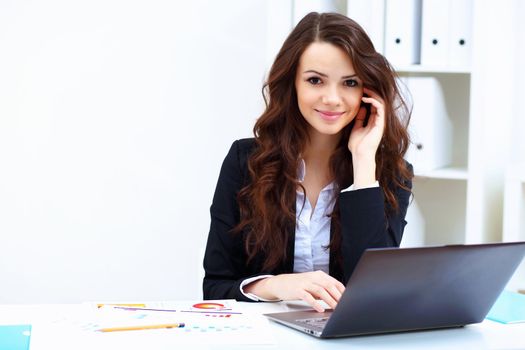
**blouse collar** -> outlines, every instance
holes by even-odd
[[[304,180],[306,169],[306,167],[305,162],[303,158],[300,158],[299,166],[298,169],[297,174],[297,178],[299,182],[303,182]],[[320,191],[328,190],[332,190],[335,186],[334,180],[327,185]]]

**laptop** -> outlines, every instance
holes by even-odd
[[[481,322],[486,316],[525,255],[525,241],[524,242],[502,243],[411,248],[389,248],[369,249],[364,252],[356,267],[336,308],[320,313],[313,310],[295,311],[264,314],[271,320],[320,338],[328,338],[455,327]]]

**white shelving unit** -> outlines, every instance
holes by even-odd
[[[456,180],[468,180],[468,169],[464,168],[456,167],[447,167],[445,168],[441,168],[429,171],[421,172],[416,171],[416,177],[419,178],[441,179]]]
[[[406,65],[394,66],[395,70],[399,73],[425,73],[432,74],[436,73],[457,74],[471,74],[471,68],[466,66],[460,67],[450,67],[430,66],[420,65],[414,64],[412,65]]]
[[[413,186],[414,197],[407,215],[408,224],[405,230],[402,246],[440,245],[445,244],[460,244],[468,242],[467,229],[467,195],[469,179],[469,137],[471,120],[470,105],[471,71],[470,67],[443,67],[410,65],[396,67],[402,85],[414,90],[433,86],[429,91],[410,91],[413,110],[410,129],[414,143],[407,155],[414,167],[415,175]],[[432,152],[440,155],[435,166],[419,162],[432,157]],[[425,129],[421,141],[413,134],[422,129]],[[415,147],[418,142],[426,143],[424,147],[418,144],[423,150],[419,150]],[[445,123],[447,127],[435,123]],[[414,154],[425,151],[420,156]],[[427,120],[435,117],[435,121]],[[438,129],[432,134],[433,129]]]

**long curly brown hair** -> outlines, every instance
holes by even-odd
[[[385,102],[385,131],[376,155],[376,176],[382,186],[388,210],[398,210],[398,205],[394,192],[397,187],[406,188],[402,182],[412,176],[403,158],[409,143],[407,128],[410,114],[396,84],[396,74],[386,59],[376,51],[365,31],[354,21],[343,15],[332,13],[321,14],[313,12],[305,16],[288,36],[276,57],[262,92],[267,107],[254,126],[256,146],[248,161],[250,181],[239,193],[240,221],[233,231],[246,233],[245,248],[249,261],[259,254],[264,254],[264,270],[270,270],[285,260],[288,240],[294,232],[296,219],[295,206],[297,188],[302,186],[297,178],[297,171],[300,161],[299,157],[308,140],[308,125],[299,110],[294,82],[300,58],[305,49],[313,42],[325,42],[333,44],[347,52],[359,77],[365,86],[379,94]],[[342,130],[340,141],[330,160],[330,168],[337,190],[348,187],[353,181],[352,157],[348,147],[348,138],[355,122],[351,123]],[[337,198],[331,220],[333,233],[330,247],[332,254],[339,254],[341,241],[338,202]]]

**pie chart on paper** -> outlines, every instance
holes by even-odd
[[[193,308],[204,310],[219,310],[224,309],[224,305],[219,303],[198,303],[193,305]]]

